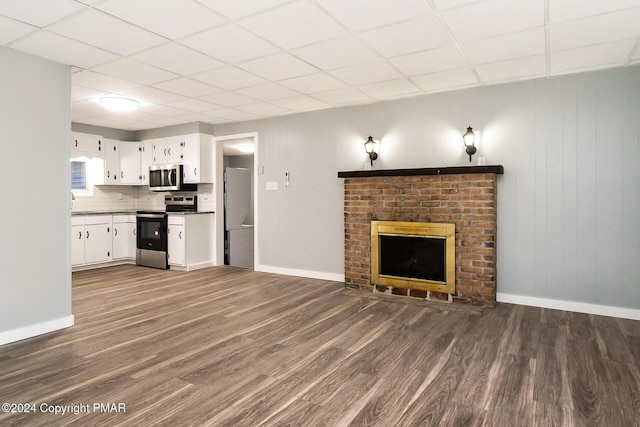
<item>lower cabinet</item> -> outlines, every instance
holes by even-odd
[[[91,215],[93,216],[75,217],[72,218],[71,234],[72,242],[72,266],[101,263],[112,260],[112,219],[111,215]]]
[[[112,237],[113,249],[112,254],[113,260],[135,259],[136,255],[136,219],[135,215],[113,215],[113,230]]]
[[[214,234],[214,213],[204,214],[168,215],[168,262],[171,268],[174,269],[190,271],[215,265],[214,252],[215,243]]]

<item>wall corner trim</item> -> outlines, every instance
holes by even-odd
[[[28,326],[3,332],[0,332],[0,346],[44,334],[69,327],[74,326],[74,315],[64,317]]]
[[[590,314],[635,320],[640,320],[640,309],[627,308],[601,305],[596,304],[534,297],[502,293],[498,292],[496,296],[497,302],[509,303],[514,304],[567,311]]]

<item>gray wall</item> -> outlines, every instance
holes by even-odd
[[[380,140],[380,158],[373,164],[376,169],[469,165],[460,137],[469,124],[481,134],[476,157],[486,157],[486,164],[503,164],[506,173],[498,178],[498,293],[640,309],[640,67],[620,69],[438,94],[406,100],[302,114],[252,122],[216,125],[216,136],[259,131],[258,159],[265,172],[259,176],[258,212],[260,263],[269,266],[343,274],[343,236],[342,181],[337,178],[337,171],[364,169],[367,158],[362,145],[369,134]],[[279,191],[265,191],[266,181],[279,181]],[[291,171],[291,189],[283,188],[284,172]]]
[[[68,318],[71,314],[70,227],[70,171],[69,167],[70,143],[70,71],[68,67],[0,46],[0,145],[3,155],[2,169],[5,183],[3,207],[0,211],[0,245],[2,249],[0,260],[0,334],[10,331]]]
[[[251,172],[251,186],[250,191],[252,196],[254,193],[254,155],[241,155],[239,156],[224,156],[223,163],[224,167],[241,168],[249,169]],[[246,224],[254,224],[254,200],[253,195],[250,200],[249,213],[245,221]]]

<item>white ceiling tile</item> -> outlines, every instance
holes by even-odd
[[[314,94],[313,96],[330,105],[343,105],[361,103],[367,103],[375,101],[375,100],[362,92],[354,88],[344,88],[346,89],[341,89]]]
[[[208,113],[204,112],[192,112],[179,117],[183,123],[190,122],[203,122],[207,123],[217,121],[218,117]]]
[[[74,122],[81,122],[85,123],[85,119],[88,119],[96,116],[96,113],[88,111],[86,111],[76,107],[73,103],[72,105],[71,114],[71,121]]]
[[[229,107],[235,107],[243,105],[254,104],[259,100],[234,92],[223,92],[221,93],[215,94],[201,97],[202,99],[208,102],[222,106]]]
[[[2,31],[0,31],[0,45],[5,45],[26,35],[35,31],[39,31],[37,27],[26,24],[0,15],[0,28],[2,28]]]
[[[319,4],[336,17],[337,20],[353,31],[361,31],[422,16],[429,15],[433,13],[427,2],[423,0],[403,0],[401,3],[396,0],[352,0],[348,1],[342,0],[316,0]]]
[[[389,81],[375,83],[358,87],[361,91],[376,99],[392,99],[421,94],[424,92],[410,81],[406,79],[398,79]]]
[[[445,10],[465,5],[471,3],[477,2],[479,0],[433,0],[434,4],[438,10]]]
[[[160,2],[156,0],[110,0],[96,5],[97,8],[117,17],[170,39],[174,40],[222,23],[224,19],[206,7],[192,0],[164,0]]]
[[[156,104],[164,104],[184,99],[184,97],[180,95],[150,87],[146,86],[120,92],[117,94],[127,97],[136,99],[144,102]]]
[[[283,3],[290,0],[244,0],[240,1],[218,0],[197,0],[201,3],[206,5],[230,19],[236,19],[262,11]]]
[[[309,96],[303,95],[294,97],[278,100],[272,102],[273,104],[289,109],[293,111],[308,111],[329,108],[327,104]]]
[[[439,92],[449,90],[479,86],[480,84],[478,80],[470,68],[462,68],[455,70],[451,70],[424,75],[413,77],[412,80],[427,93]]]
[[[185,77],[166,81],[152,85],[157,88],[185,96],[190,97],[198,97],[221,92],[222,89]]]
[[[331,74],[346,83],[357,86],[405,77],[385,61],[374,61],[366,63],[359,64],[331,71]]]
[[[368,45],[383,55],[389,57],[431,49],[453,43],[452,39],[447,31],[436,16],[432,15],[421,18],[375,29],[359,34],[359,37]]]
[[[210,103],[197,99],[190,98],[192,99],[185,99],[173,102],[167,103],[165,105],[176,108],[194,112],[201,112],[211,110],[218,107]]]
[[[211,111],[210,114],[219,117],[231,120],[241,120],[257,118],[257,116],[246,112],[231,108],[225,108],[227,109],[222,109]]]
[[[234,24],[229,24],[215,28],[184,38],[180,43],[219,59],[228,63],[233,64],[277,52],[280,49]],[[227,43],[221,41],[233,41]]]
[[[72,0],[4,0],[0,2],[0,14],[37,27],[44,27],[64,17],[80,10],[85,7]]]
[[[217,60],[191,49],[175,43],[167,43],[136,54],[131,57],[132,59],[182,75],[190,75],[226,65]]]
[[[76,66],[80,68],[89,68],[114,60],[118,56],[100,49],[56,34],[44,31],[37,31],[13,43],[11,47],[38,56],[49,59],[53,61]]]
[[[530,57],[481,65],[475,68],[483,83],[492,83],[492,84],[512,81],[545,77],[546,73],[546,64],[544,55]]]
[[[640,7],[632,9],[596,16],[579,20],[550,26],[551,51],[558,51],[595,44],[606,42],[640,37]]]
[[[145,85],[148,85],[162,81],[173,79],[179,77],[178,75],[140,62],[125,58],[124,58],[105,64],[93,68],[93,71],[119,78],[128,80]]]
[[[258,85],[266,80],[233,66],[225,67],[208,71],[191,76],[192,78],[214,86],[229,90],[234,90],[245,87]]]
[[[75,85],[72,85],[71,90],[71,101],[87,100],[97,98],[101,97],[109,94],[106,92]]]
[[[104,75],[87,70],[72,74],[72,83],[81,86],[107,92],[114,93],[140,86],[139,84],[105,75]]]
[[[108,51],[122,55],[129,55],[148,48],[164,43],[166,39],[157,35],[95,10],[87,10],[51,26],[48,30],[95,46]]]
[[[245,62],[237,65],[241,68],[254,74],[262,77],[268,80],[274,81],[287,79],[303,75],[315,73],[318,71],[316,68],[285,52],[282,52],[277,54]]]
[[[345,30],[329,17],[320,9],[308,0],[299,0],[241,20],[240,24],[245,28],[260,35],[264,38],[281,47],[287,49],[293,48],[340,36],[346,34]]]
[[[188,113],[187,110],[171,107],[164,105],[152,104],[145,107],[145,110],[156,115],[169,118],[173,117],[177,117]]]
[[[544,1],[538,0],[487,0],[445,11],[442,15],[454,36],[460,42],[510,33],[544,25]]]
[[[635,39],[627,40],[594,45],[557,52],[552,52],[550,59],[551,73],[552,75],[569,72],[577,72],[602,68],[607,67],[616,67],[624,65],[637,40]]]
[[[323,72],[317,73],[294,78],[281,81],[280,84],[299,92],[309,94],[344,88],[346,84],[326,73]]]
[[[408,76],[413,76],[466,67],[467,63],[464,57],[454,45],[449,45],[444,47],[396,57],[390,59],[391,63]]]
[[[609,12],[617,10],[640,6],[640,0],[554,0],[549,2],[549,17],[550,23],[556,23],[569,21]]]
[[[186,122],[182,119],[181,119],[174,117],[159,117],[156,119],[154,119],[150,121],[154,125],[153,128],[171,126],[176,125],[183,124]]]
[[[92,113],[94,117],[95,116],[102,115],[105,113],[105,108],[98,102],[98,98],[91,98],[89,99],[81,100],[72,102],[72,107],[77,108],[88,113]]]
[[[253,114],[264,116],[270,116],[288,112],[291,111],[287,109],[270,103],[261,103],[243,106],[237,107],[238,110],[247,112]]]
[[[317,43],[296,49],[290,51],[295,55],[323,70],[328,70],[360,63],[371,61],[377,58],[375,54],[355,38],[350,36],[346,36]]]
[[[475,65],[500,61],[523,57],[545,54],[545,32],[543,26],[514,33],[484,39],[465,42],[459,45],[471,63]]]
[[[290,89],[284,87],[276,83],[266,83],[257,86],[241,89],[236,92],[262,101],[271,101],[296,96],[298,93]]]

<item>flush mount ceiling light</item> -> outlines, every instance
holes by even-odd
[[[238,150],[243,153],[253,153],[254,151],[254,146],[251,144],[241,144],[237,146]]]
[[[99,98],[99,103],[109,110],[123,112],[133,111],[140,108],[140,102],[134,99],[114,96],[107,96]]]

